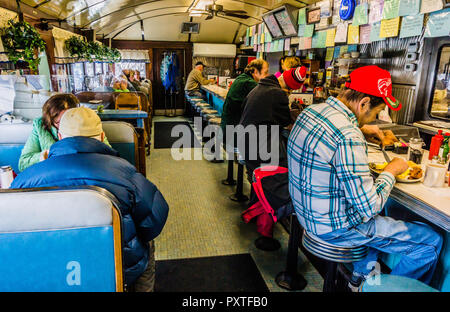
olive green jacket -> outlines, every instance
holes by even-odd
[[[45,129],[44,130],[43,124],[42,117],[33,120],[33,128],[31,134],[22,150],[21,155],[19,161],[19,170],[22,171],[34,164],[40,162],[41,152],[45,150],[49,150],[51,146],[58,140],[58,133],[56,128],[52,127],[51,133]],[[111,146],[105,136],[104,143]]]
[[[225,125],[238,125],[244,108],[243,105],[244,100],[250,92],[252,90],[257,86],[257,82],[250,75],[243,73],[236,78],[233,82],[228,92],[223,106],[223,110],[221,118],[221,127],[225,130]]]

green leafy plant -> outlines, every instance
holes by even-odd
[[[100,44],[97,42],[88,42],[81,38],[76,36],[73,36],[65,41],[65,46],[70,55],[78,60],[85,59],[90,62],[96,61],[105,62],[117,62],[121,60],[121,54],[117,49],[108,47]]]
[[[65,47],[66,49],[72,57],[74,57],[78,60],[84,58],[87,52],[87,43],[84,39],[80,39],[80,38],[76,36],[71,37],[65,41]]]
[[[36,71],[40,62],[39,55],[40,51],[45,49],[45,43],[35,28],[25,21],[15,21],[11,19],[8,21],[7,26],[1,29],[1,36],[4,47],[8,55],[9,60],[15,64],[20,60],[27,62],[31,70]]]

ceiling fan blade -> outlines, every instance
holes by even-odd
[[[242,19],[247,19],[251,16],[248,15],[246,15],[231,13],[225,13],[224,15],[226,16],[239,18]]]
[[[230,13],[241,14],[246,15],[247,13],[246,11],[242,10],[223,10],[224,13]]]

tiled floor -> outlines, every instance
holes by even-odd
[[[171,149],[152,149],[150,155],[147,159],[147,176],[161,191],[168,203],[170,208],[168,220],[160,236],[155,240],[156,248],[156,260],[202,257],[250,253],[254,259],[270,291],[284,291],[273,282],[276,274],[284,269],[286,258],[288,235],[281,225],[276,224],[274,231],[274,237],[280,240],[282,247],[278,252],[265,252],[255,248],[253,242],[258,236],[255,223],[245,224],[242,220],[240,214],[246,207],[245,203],[241,204],[232,201],[227,197],[234,192],[234,187],[222,185],[220,181],[226,177],[226,163],[212,163],[206,160],[181,160],[177,161],[172,158]],[[308,282],[308,287],[303,291],[321,291],[323,280],[308,260],[299,252],[299,271],[304,275]],[[153,122],[187,120],[181,117],[170,118],[162,117],[155,117]],[[245,180],[244,193],[248,195],[250,188],[249,183]],[[189,149],[191,153],[201,153],[201,149]]]

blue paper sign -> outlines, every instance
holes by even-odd
[[[405,16],[403,17],[400,31],[400,38],[404,38],[408,37],[417,36],[421,35],[423,27],[424,15],[422,14],[418,14],[420,15],[410,16]]]
[[[340,54],[340,46],[336,46],[334,50],[334,54],[333,58],[335,59],[339,58]]]
[[[370,41],[373,42],[383,40],[385,40],[385,38],[381,38],[380,35],[381,22],[377,22],[377,23],[372,24],[370,36]]]
[[[429,14],[429,17],[425,31],[425,37],[434,37],[449,36],[450,32],[450,7],[440,11],[434,12]]]
[[[420,11],[420,7],[421,1],[419,0],[400,0],[399,9],[399,16],[403,16],[414,15],[418,14]]]
[[[305,32],[306,25],[300,24],[298,27],[298,37],[303,37]]]

